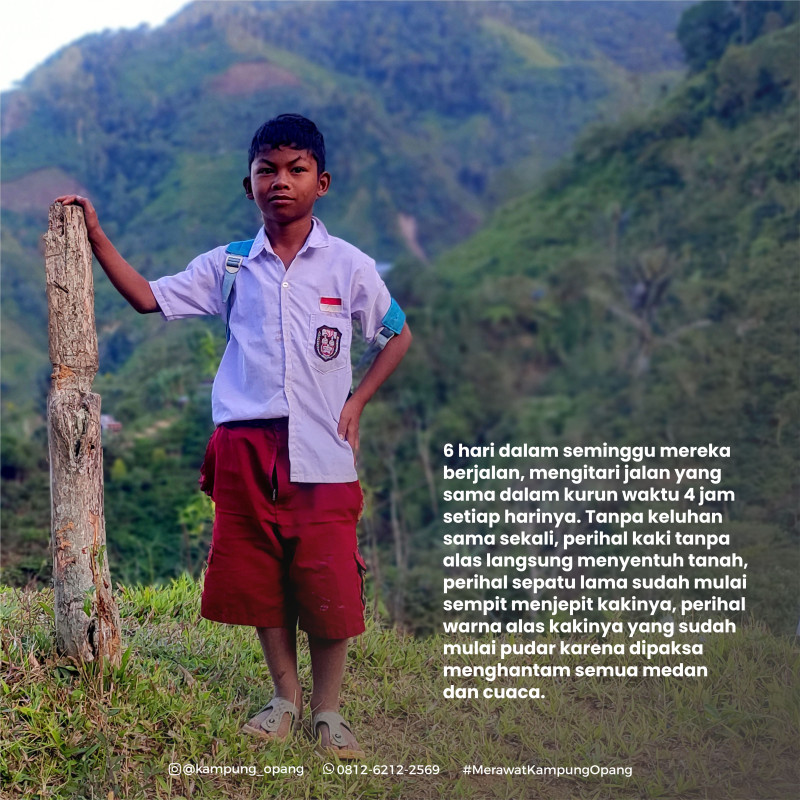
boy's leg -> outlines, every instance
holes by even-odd
[[[325,639],[309,635],[309,645],[312,668],[313,686],[310,704],[312,715],[322,711],[339,712],[339,699],[343,678],[349,639]],[[342,732],[346,739],[345,749],[360,749],[357,741],[354,735],[343,728]],[[331,746],[327,724],[320,724],[319,733],[323,747]]]
[[[286,698],[295,704],[302,714],[303,708],[302,689],[299,681],[297,665],[296,629],[258,627],[256,628],[269,671],[274,684],[276,696]],[[292,721],[289,715],[285,714],[276,736],[282,737],[289,734]]]
[[[292,553],[288,576],[293,612],[297,614],[300,629],[308,634],[312,666],[313,686],[311,701],[312,714],[328,711],[337,713],[349,639],[364,632],[363,572],[367,569],[358,551],[356,527],[364,500],[358,481],[339,483],[292,483],[288,451],[288,429],[283,427],[284,439],[279,450],[275,472],[277,524],[285,551]],[[345,749],[361,750],[354,736],[342,730],[346,740]],[[319,731],[324,747],[330,743],[328,725],[322,724]]]

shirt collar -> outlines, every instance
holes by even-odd
[[[298,255],[309,248],[321,248],[329,246],[329,235],[323,223],[317,217],[312,217],[312,228],[305,242],[298,253]],[[250,252],[250,257],[255,256],[263,250],[273,254],[274,252],[263,225],[262,225],[257,234]]]

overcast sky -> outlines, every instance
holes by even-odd
[[[190,1],[187,0],[72,0],[3,0],[0,9],[0,92],[11,88],[34,68],[63,46],[89,33],[100,32],[107,29],[134,28],[144,22],[156,28]]]

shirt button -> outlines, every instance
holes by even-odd
[[[281,285],[285,288],[288,288],[289,285],[288,282],[285,282]]]

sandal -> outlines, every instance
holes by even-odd
[[[268,704],[242,727],[242,732],[268,740],[281,740],[288,739],[299,726],[301,714],[299,709],[288,699],[276,696],[271,699]],[[284,737],[277,734],[285,714],[289,713],[291,717],[291,723],[289,733]]]
[[[317,752],[325,757],[334,756],[342,760],[359,760],[365,758],[365,752],[359,748],[346,747],[346,739],[342,731],[343,728],[352,734],[352,730],[340,714],[330,711],[324,711],[313,715],[312,720],[313,735],[317,743]],[[322,746],[317,730],[322,723],[328,726],[330,742],[329,746]]]

